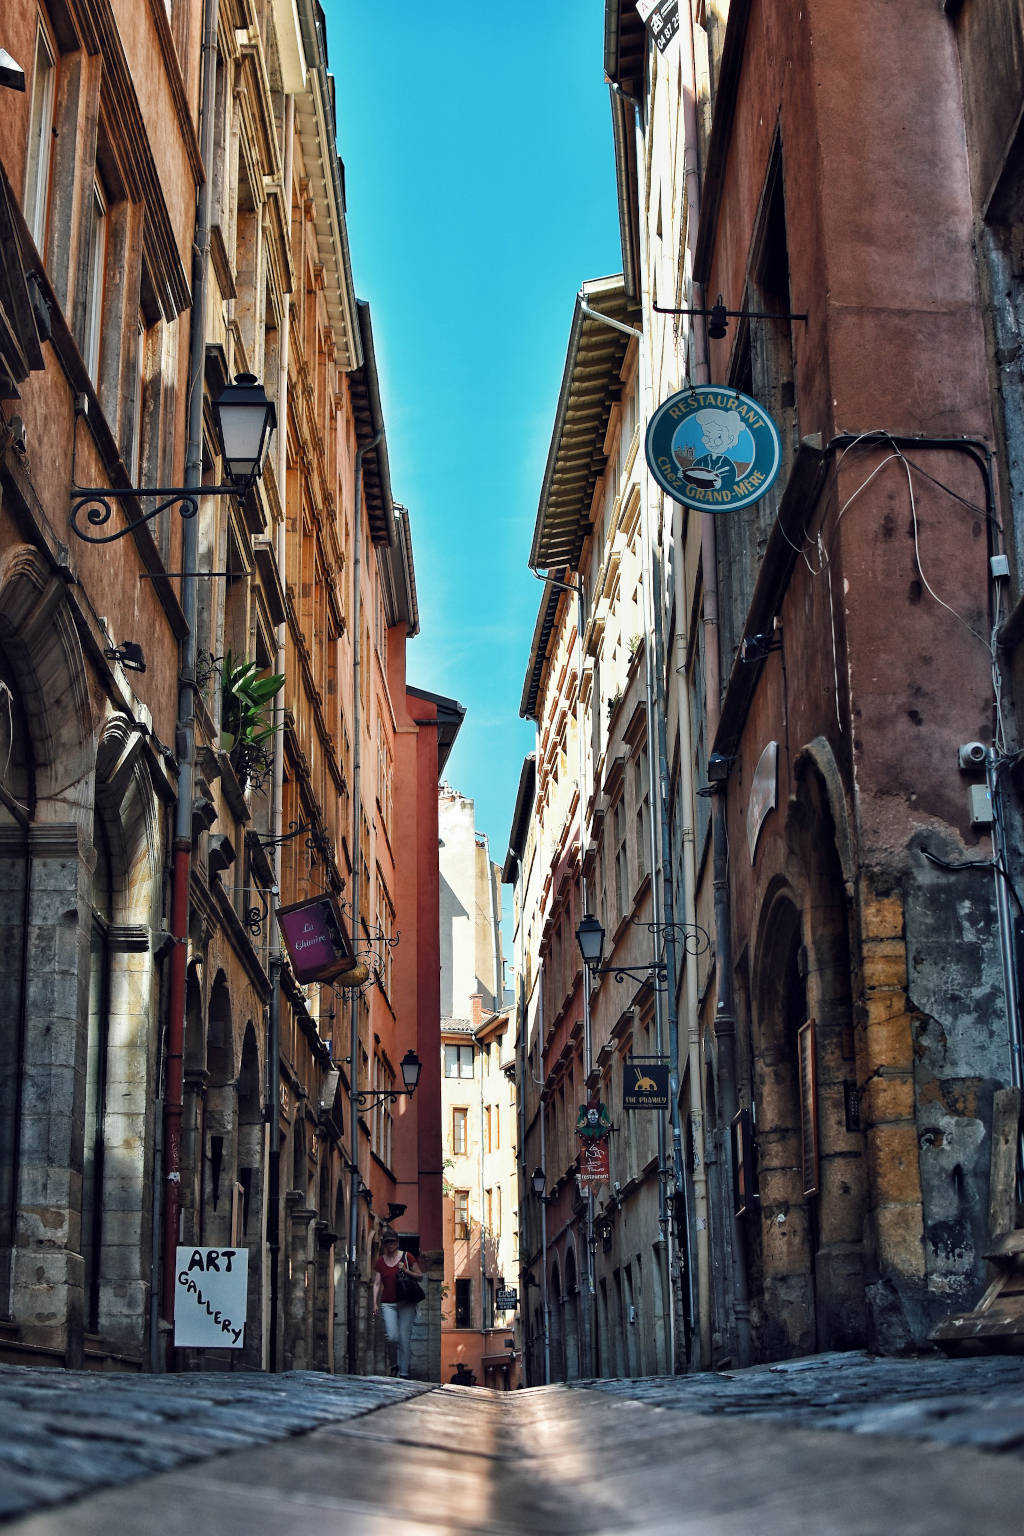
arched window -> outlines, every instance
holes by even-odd
[[[99,815],[94,820],[93,838],[97,861],[92,879],[85,1119],[82,1188],[82,1249],[84,1268],[86,1327],[91,1333],[98,1330],[104,1150],[104,1129],[110,1001],[110,927],[112,918],[113,880],[109,841]]]

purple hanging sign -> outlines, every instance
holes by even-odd
[[[297,981],[303,984],[314,981],[326,981],[354,967],[354,959],[351,947],[336,900],[329,892],[279,909],[276,913],[280,929]]]

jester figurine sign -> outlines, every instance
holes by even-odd
[[[577,1135],[586,1143],[597,1141],[607,1138],[611,1130],[611,1120],[606,1106],[593,1094],[586,1105],[580,1105],[575,1129]]]

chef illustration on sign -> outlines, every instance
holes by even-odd
[[[754,457],[754,445],[738,411],[706,407],[690,416],[676,435],[672,452],[687,482],[692,485],[729,490],[745,475]],[[698,431],[706,451],[700,455],[692,439],[694,427]],[[679,441],[685,432],[690,441]]]
[[[727,513],[761,500],[773,485],[781,465],[781,442],[777,427],[757,400],[728,386],[690,384],[662,402],[652,416],[645,436],[645,455],[650,472],[665,492],[682,505],[716,514]]]

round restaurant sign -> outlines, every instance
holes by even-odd
[[[780,436],[773,421],[755,400],[731,388],[705,385],[693,386],[668,398],[655,412],[648,427],[645,449],[648,466],[661,487],[676,501],[693,509],[715,513],[734,511],[764,497],[776,478],[781,464]]]

